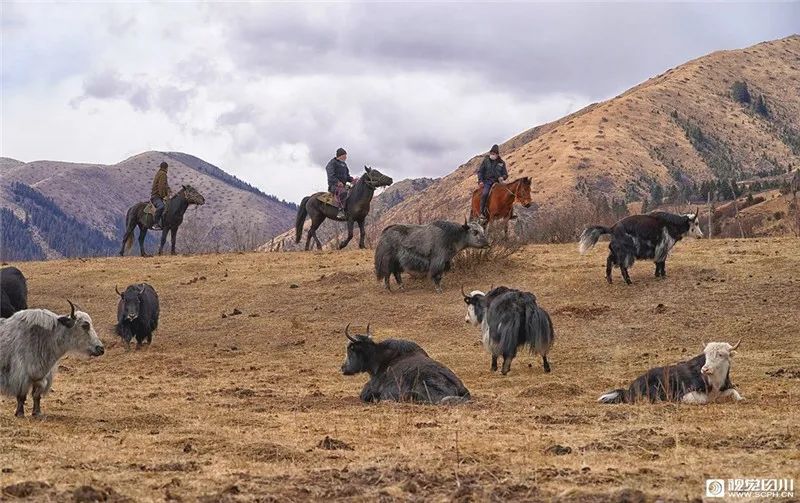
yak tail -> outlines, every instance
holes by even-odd
[[[629,403],[628,395],[625,389],[620,388],[620,389],[613,390],[605,393],[598,398],[598,403],[608,404],[625,403]]]
[[[135,220],[136,216],[136,211],[134,211],[135,206],[128,210],[126,217],[126,231],[125,235],[127,236],[124,243],[124,248],[125,252],[129,252],[133,245],[134,237]]]
[[[306,203],[307,203],[311,196],[306,196],[308,197],[303,198],[299,206],[296,218],[295,229],[296,230],[295,243],[299,243],[302,235],[303,225],[306,219],[307,215]]]
[[[390,240],[386,239],[381,239],[377,245],[374,258],[374,262],[376,278],[380,280],[387,278],[394,272],[397,267],[397,257],[395,248]]]
[[[593,226],[585,229],[580,236],[579,245],[579,251],[582,255],[595,246],[602,234],[611,234],[611,229],[601,226]]]
[[[526,342],[531,352],[546,357],[553,344],[555,336],[551,319],[548,313],[533,302],[526,303],[525,324],[525,332]]]

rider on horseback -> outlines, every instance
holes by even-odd
[[[154,225],[163,228],[163,224],[162,219],[165,206],[165,200],[170,196],[171,191],[168,185],[167,175],[168,165],[166,162],[161,162],[160,167],[154,178],[151,191],[151,201],[157,210],[154,217]]]
[[[477,172],[478,181],[482,190],[481,194],[480,211],[481,215],[488,218],[487,201],[492,186],[497,182],[504,181],[508,178],[508,174],[505,163],[499,156],[499,146],[495,144],[491,148],[489,155],[485,157]]]
[[[337,200],[339,207],[337,218],[341,220],[345,219],[344,204],[344,199],[347,192],[346,184],[352,183],[354,179],[350,174],[346,163],[347,155],[346,151],[342,148],[338,148],[336,152],[336,157],[330,160],[326,167],[328,186],[328,190]]]

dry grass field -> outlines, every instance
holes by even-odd
[[[62,361],[53,391],[42,403],[46,419],[13,418],[14,400],[0,400],[0,501],[24,497],[37,501],[305,501],[309,500],[526,501],[700,501],[706,478],[791,477],[800,481],[800,239],[681,241],[669,261],[666,280],[654,279],[652,263],[639,263],[632,271],[633,286],[604,283],[605,246],[582,258],[572,246],[528,246],[505,262],[447,275],[445,293],[436,295],[428,282],[412,281],[404,292],[385,293],[373,279],[371,251],[185,256],[148,259],[119,258],[20,264],[29,278],[30,304],[64,312],[68,296],[92,315],[108,352],[97,360],[71,356]],[[357,398],[366,376],[344,377],[338,372],[345,353],[344,325],[350,321],[360,328],[371,322],[376,338],[411,338],[460,376],[475,398],[467,405],[445,407],[390,403],[364,405]],[[543,374],[540,360],[521,354],[506,377],[491,372],[476,329],[465,324],[460,283],[469,289],[504,284],[534,291],[558,330],[550,374]],[[744,338],[731,375],[746,400],[738,404],[687,405],[598,405],[599,393],[624,384],[649,367],[698,355],[702,341],[732,341]],[[110,331],[116,311],[114,284],[149,281],[162,297],[162,322],[150,349],[126,352]]]

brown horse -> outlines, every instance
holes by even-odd
[[[505,220],[506,226],[506,235],[508,222],[512,215],[513,204],[516,202],[527,208],[531,206],[531,179],[527,176],[506,184],[500,183],[494,184],[489,194],[487,202],[487,208],[488,216],[487,225],[493,221]],[[471,220],[480,216],[480,207],[481,189],[479,188],[473,191],[471,203]]]

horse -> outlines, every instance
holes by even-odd
[[[319,197],[328,193],[319,192],[306,197],[300,203],[296,219],[296,243],[300,242],[304,223],[308,215],[311,219],[311,226],[308,232],[305,248],[308,252],[313,237],[318,249],[322,250],[322,244],[316,235],[316,231],[326,218],[334,220],[347,222],[348,236],[339,246],[339,250],[345,248],[353,238],[355,221],[359,224],[360,233],[359,248],[365,248],[365,234],[364,221],[369,212],[371,202],[376,188],[388,186],[393,183],[393,179],[372,168],[364,166],[365,174],[356,181],[345,201],[344,206],[346,218],[342,219],[337,218],[338,210],[336,206],[321,201]]]
[[[165,203],[161,241],[158,254],[161,255],[167,239],[167,234],[171,232],[171,254],[175,256],[176,236],[177,230],[183,220],[184,215],[190,204],[201,205],[205,203],[204,197],[190,185],[182,185],[181,189]],[[139,202],[128,209],[126,216],[126,231],[122,241],[121,256],[132,247],[135,227],[139,227],[139,246],[141,257],[151,256],[145,252],[144,244],[148,229],[152,229],[154,225],[154,214],[144,211],[149,202]]]
[[[489,194],[487,201],[487,206],[488,218],[486,225],[493,221],[505,220],[505,231],[506,237],[508,232],[508,221],[511,217],[514,203],[518,202],[526,208],[530,207],[532,202],[531,197],[531,179],[528,177],[523,177],[509,183],[505,184],[499,182],[494,184]],[[471,201],[471,220],[480,217],[480,210],[481,188],[473,190]]]

